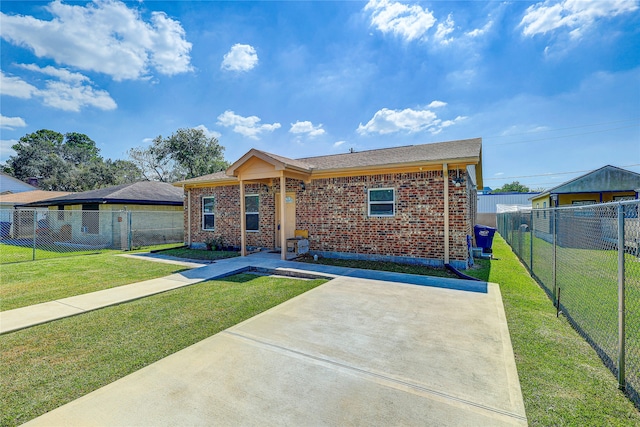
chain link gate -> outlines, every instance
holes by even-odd
[[[640,200],[548,209],[535,209],[498,214],[498,230],[556,306],[596,351],[606,365],[617,376],[620,388],[625,390],[633,402],[640,407],[640,221],[639,216]]]

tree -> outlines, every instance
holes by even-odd
[[[176,162],[177,166],[185,170],[187,179],[220,171],[225,170],[229,165],[224,159],[223,153],[224,149],[215,137],[208,138],[201,129],[180,129],[164,141],[167,150],[167,154]]]
[[[513,181],[515,182],[505,184],[501,187],[493,190],[492,192],[495,193],[518,192],[516,193],[526,193],[530,192],[530,188],[526,186],[521,184],[517,181]]]
[[[132,148],[128,153],[131,160],[140,168],[147,179],[167,182],[195,177],[225,170],[230,165],[224,159],[223,155],[224,149],[215,137],[207,137],[201,129],[180,129],[168,138],[159,136],[154,139],[151,146],[146,148],[142,147]]]
[[[16,151],[16,155],[9,157],[4,168],[5,172],[24,181],[31,177],[37,177],[39,181],[39,187],[45,190],[68,191],[79,192],[129,182],[134,182],[141,179],[142,175],[136,166],[131,162],[120,160],[113,162],[109,160],[105,161],[99,154],[99,149],[94,141],[86,135],[74,132],[63,134],[50,130],[42,129],[24,136],[12,148]]]
[[[152,145],[146,148],[142,147],[131,148],[128,152],[130,160],[141,172],[144,179],[151,181],[169,182],[181,178],[174,173],[175,166],[171,159],[166,155],[166,151],[163,147],[163,140],[160,135],[152,141]]]

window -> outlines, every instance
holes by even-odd
[[[385,188],[387,189],[368,189],[368,216],[395,216],[395,193],[394,189]]]
[[[245,210],[246,226],[246,230],[255,232],[259,231],[259,195],[245,195]]]
[[[574,212],[574,217],[593,217],[596,213],[591,209],[576,209]],[[574,200],[571,205],[578,207],[583,206],[587,206],[591,205],[596,204],[596,200]]]
[[[63,205],[59,205],[58,208],[58,220],[63,221],[65,218],[64,212],[65,208]]]
[[[202,214],[203,212],[202,226],[203,230],[215,230],[215,216],[214,211],[215,197],[202,197]]]
[[[99,234],[99,204],[82,204],[82,232],[89,234]]]
[[[543,218],[546,219],[547,215],[546,209],[547,207],[547,202],[545,202],[547,201],[543,202],[543,209],[545,209],[543,213]]]

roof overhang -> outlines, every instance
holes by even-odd
[[[252,149],[234,163],[226,170],[226,175],[235,177],[241,181],[257,181],[266,180],[283,176],[303,180],[308,180],[311,174],[311,169],[293,165],[259,150]]]

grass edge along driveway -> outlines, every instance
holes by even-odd
[[[264,311],[326,282],[326,280],[308,280],[243,274],[223,279],[204,282],[153,296],[18,331],[0,336],[0,403],[0,426],[18,425],[71,401]]]
[[[501,236],[496,234],[493,243],[494,260],[490,260],[489,269],[468,272],[486,280],[499,284],[503,300],[528,420],[530,426],[640,426],[640,413],[617,387],[617,380],[586,341],[577,333],[563,316],[556,318],[555,308],[544,292],[531,277]]]
[[[188,269],[180,266],[122,257],[107,253],[74,257],[46,259],[23,263],[5,264],[0,267],[0,311],[8,310],[115,287],[170,275]]]

